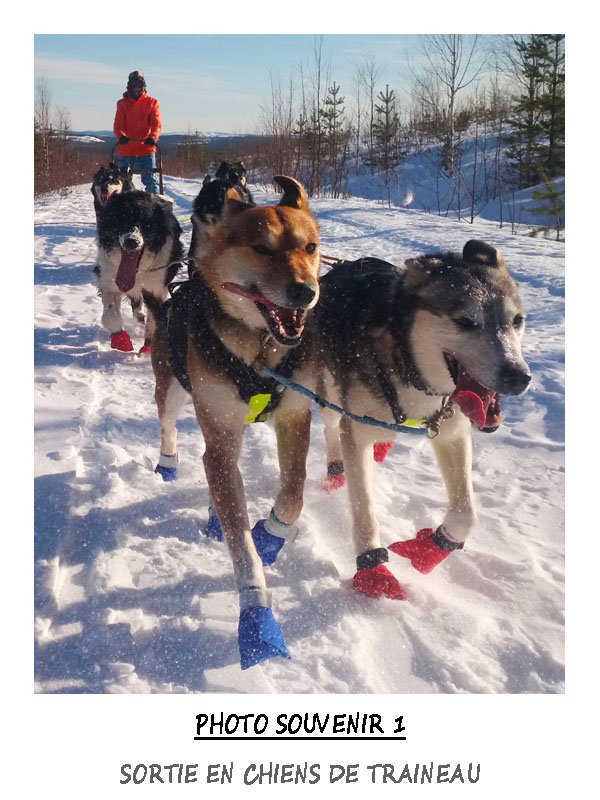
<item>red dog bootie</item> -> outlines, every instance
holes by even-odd
[[[448,557],[453,550],[463,549],[464,543],[450,539],[443,530],[443,526],[439,526],[435,532],[432,528],[426,528],[419,531],[414,539],[391,544],[388,549],[397,554],[410,560],[413,567],[422,574],[427,574]]]
[[[387,442],[377,442],[373,444],[374,458],[375,462],[382,463],[385,459],[393,446],[392,440]]]
[[[406,594],[400,583],[384,564],[388,561],[388,554],[386,548],[379,548],[367,552],[357,557],[357,571],[353,579],[353,585],[356,590],[370,597],[377,598],[384,596],[390,599],[406,599]]]
[[[344,466],[343,461],[338,460],[330,462],[327,466],[327,476],[322,486],[323,490],[329,493],[344,486],[346,481],[344,473]]]
[[[127,352],[133,351],[133,346],[129,334],[124,330],[111,334],[111,348],[116,349],[120,351]]]
[[[139,357],[140,356],[147,355],[151,354],[151,345],[148,343],[144,343],[144,344],[140,349],[138,352]]]

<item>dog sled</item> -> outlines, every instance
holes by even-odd
[[[164,194],[163,183],[162,153],[160,145],[156,144],[156,167],[146,169],[134,168],[130,168],[132,174],[140,174],[148,172],[158,174],[159,178],[159,188],[160,194]],[[118,158],[117,151],[119,144],[118,142],[114,144],[111,153],[111,162],[117,163],[115,158]],[[144,142],[144,139],[129,139],[133,142]]]

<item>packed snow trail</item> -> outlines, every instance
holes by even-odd
[[[94,286],[95,220],[89,184],[36,200],[35,277],[35,457],[36,692],[417,693],[564,692],[564,244],[514,235],[491,222],[466,223],[411,211],[385,208],[372,201],[316,199],[310,202],[321,228],[321,251],[326,254],[351,259],[370,254],[400,264],[410,256],[437,249],[461,250],[468,238],[482,238],[499,249],[519,285],[528,318],[523,350],[534,374],[531,389],[522,397],[502,398],[506,420],[494,436],[474,433],[474,483],[480,521],[464,551],[453,555],[430,575],[421,575],[392,553],[389,565],[408,593],[407,601],[373,600],[351,590],[351,579],[355,568],[345,487],[329,496],[320,489],[325,475],[324,437],[319,411],[314,409],[301,535],[266,573],[292,660],[273,659],[242,673],[237,648],[238,606],[230,560],[224,545],[208,540],[198,532],[207,518],[208,493],[202,465],[203,439],[190,404],[179,421],[180,478],[168,484],[153,472],[160,442],[150,359],[110,350],[109,334],[100,327],[101,303]],[[429,443],[420,437],[399,437],[384,465],[375,465],[375,505],[384,545],[413,536],[419,528],[439,525],[445,509],[445,491]],[[241,462],[251,521],[268,515],[279,482],[273,425],[248,426]],[[166,193],[174,200],[176,217],[187,218],[200,185],[198,181],[166,178]],[[136,346],[143,339],[130,314],[125,321]],[[255,189],[257,203],[273,202],[276,197]],[[190,244],[191,224],[183,220],[185,245]]]

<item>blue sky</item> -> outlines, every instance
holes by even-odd
[[[137,69],[145,73],[149,93],[160,100],[164,132],[184,132],[188,130],[239,132],[256,132],[261,107],[270,100],[269,73],[284,80],[303,63],[305,69],[313,63],[314,35],[128,35],[54,35],[35,35],[35,78],[46,77],[53,107],[64,107],[70,112],[73,130],[112,129],[116,102],[124,92],[128,72]],[[418,37],[414,35],[341,35],[325,35],[323,42],[323,63],[331,65],[331,75],[342,87],[342,93],[351,101],[355,60],[370,52],[384,68],[381,89],[387,81],[398,88],[407,77],[407,56],[414,61],[418,56]]]

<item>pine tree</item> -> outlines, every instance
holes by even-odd
[[[324,145],[328,159],[329,180],[332,197],[339,197],[347,170],[347,161],[352,130],[345,118],[345,97],[340,96],[340,86],[334,82],[323,101],[321,112],[323,122],[324,140]]]
[[[399,123],[394,92],[386,85],[385,92],[381,90],[377,97],[381,104],[375,106],[376,117],[372,127],[376,146],[375,151],[375,158],[376,164],[386,175],[393,166],[396,160],[396,154],[394,146],[398,133]]]
[[[384,185],[387,187],[388,207],[391,203],[389,181],[391,171],[399,161],[396,146],[398,140],[399,122],[394,91],[389,89],[389,85],[386,85],[385,91],[380,91],[377,97],[381,104],[375,106],[376,118],[373,124],[373,131],[375,143],[375,157],[376,165],[383,174]]]
[[[327,149],[331,160],[334,162],[337,156],[341,132],[343,125],[345,97],[339,97],[340,87],[334,81],[323,101],[321,112],[323,119],[323,124]]]
[[[519,96],[514,99],[512,117],[509,122],[513,129],[507,138],[508,145],[507,158],[515,173],[514,180],[517,188],[525,188],[538,182],[538,168],[543,157],[540,142],[540,138],[543,133],[542,114],[543,116],[542,99],[544,84],[544,64],[547,53],[545,45],[539,35],[533,34],[527,39],[514,41],[521,85],[523,90]]]
[[[508,120],[513,129],[507,139],[508,144],[507,157],[514,173],[514,181],[517,189],[535,185],[539,180],[542,168],[551,178],[564,173],[565,87],[564,34],[532,34],[528,39],[515,40],[517,73],[522,89],[521,95],[514,99],[512,117]]]
[[[565,200],[564,189],[556,187],[553,185],[548,173],[542,171],[542,178],[545,189],[533,189],[533,199],[544,201],[544,205],[534,207],[530,209],[531,213],[542,215],[551,216],[555,219],[553,228],[556,232],[556,240],[560,241],[560,232],[564,226]],[[542,226],[533,233],[546,232],[550,230],[550,226]]]
[[[539,36],[545,47],[543,62],[545,85],[544,92],[540,100],[543,115],[542,124],[542,131],[546,140],[541,149],[541,154],[544,164],[544,169],[550,177],[564,174],[565,158],[565,69],[564,34],[546,34]]]

